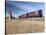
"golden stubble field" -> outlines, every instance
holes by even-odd
[[[6,19],[6,34],[16,34],[29,33],[33,33],[44,32],[45,28],[44,30],[45,25],[45,21],[44,18],[29,18],[27,19],[17,19],[19,20],[15,19]]]

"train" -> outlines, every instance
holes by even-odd
[[[42,14],[42,10],[38,10],[36,11],[35,11],[28,13],[20,15],[19,18],[29,18],[38,17],[42,17],[43,15]]]

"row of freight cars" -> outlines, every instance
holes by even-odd
[[[19,18],[27,18],[38,17],[42,17],[42,10],[39,10],[32,12],[20,15]]]

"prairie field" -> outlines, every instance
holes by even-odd
[[[29,18],[25,19],[6,19],[6,34],[15,34],[28,33],[35,33],[44,32],[45,28],[44,30],[45,24],[45,19],[43,18]]]

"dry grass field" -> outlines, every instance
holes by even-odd
[[[27,19],[6,19],[6,34],[13,34],[26,33],[33,33],[40,32],[44,32],[44,28],[45,24],[44,26],[45,22],[44,18],[29,18]]]

